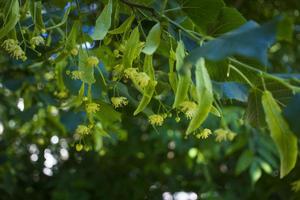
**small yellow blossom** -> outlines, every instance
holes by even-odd
[[[229,130],[223,129],[218,129],[213,132],[216,134],[216,139],[214,139],[218,142],[220,142],[228,140],[230,141],[233,140],[236,135],[236,134]]]
[[[25,52],[22,49],[18,44],[18,41],[17,41],[13,39],[8,39],[4,41],[1,46],[13,57],[16,59],[19,59],[24,61],[28,58],[25,56]]]
[[[76,48],[72,48],[74,49],[71,49],[70,53],[74,56],[78,55],[78,49]]]
[[[76,147],[76,151],[80,152],[83,148],[83,145],[81,144],[76,144],[75,149]]]
[[[300,178],[299,180],[292,182],[291,187],[292,185],[292,189],[295,193],[296,192],[300,191]]]
[[[15,50],[16,46],[18,46],[18,41],[17,41],[13,39],[8,39],[4,41],[1,46],[7,51],[10,53],[11,52]]]
[[[43,37],[39,36],[34,36],[36,37],[32,37],[30,40],[30,43],[34,49],[36,46],[44,45],[45,43],[45,41]]]
[[[192,119],[195,114],[197,110],[197,104],[195,102],[191,101],[185,101],[181,103],[180,106],[180,111],[183,112],[188,119]]]
[[[156,114],[152,114],[154,115],[149,116],[149,121],[151,125],[159,126],[163,126],[162,125],[164,121],[164,117],[162,115]]]
[[[209,136],[210,135],[212,134],[211,130],[206,128],[200,132],[197,136],[199,138],[203,139],[207,139]]]
[[[57,93],[54,94],[58,97],[58,98],[63,99],[67,97],[68,95],[69,94],[65,91],[61,91]]]
[[[89,67],[93,67],[98,65],[99,61],[97,57],[93,56],[91,56],[87,58],[87,64]]]
[[[125,78],[135,79],[133,78],[136,77],[137,73],[138,75],[137,68],[128,68],[124,70],[124,74]]]
[[[138,85],[142,88],[146,87],[149,83],[150,82],[150,78],[145,72],[141,72],[137,74],[135,78],[136,81]]]
[[[82,72],[77,70],[73,71],[71,73],[71,79],[72,79],[76,80],[81,79],[82,75]]]
[[[90,128],[84,125],[78,125],[76,129],[75,133],[81,135],[86,135],[90,134]]]
[[[112,97],[111,100],[112,103],[115,108],[123,107],[124,106],[128,105],[128,99],[126,97],[122,97],[122,96],[120,97]]]
[[[100,109],[100,105],[96,103],[92,103],[94,102],[90,103],[87,103],[86,105],[86,109],[87,113],[95,113],[99,111]]]

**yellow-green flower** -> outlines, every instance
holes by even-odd
[[[133,78],[136,77],[137,73],[138,75],[137,68],[128,68],[124,70],[124,74],[125,78],[135,79]]]
[[[128,99],[125,97],[119,96],[121,97],[112,97],[111,100],[112,103],[115,109],[116,108],[122,107],[128,105]]]
[[[86,105],[86,109],[87,113],[95,113],[99,111],[100,109],[100,105],[96,103],[90,102],[92,103],[87,103]]]
[[[87,58],[87,62],[86,60],[88,66],[91,67],[97,66],[99,62],[98,58],[94,56],[91,56]]]
[[[19,59],[25,61],[27,58],[24,51],[22,49],[18,44],[18,41],[17,41],[13,39],[8,39],[4,41],[1,46],[13,57],[16,59]]]
[[[74,56],[78,55],[78,49],[76,48],[72,48],[74,49],[71,49],[70,53]]]
[[[180,111],[183,112],[188,119],[192,119],[195,114],[197,110],[197,104],[195,102],[191,101],[185,101],[181,103],[179,107],[180,107]]]
[[[210,135],[212,134],[211,130],[206,128],[200,132],[198,136],[197,134],[197,137],[203,139],[207,139],[209,136]]]
[[[15,50],[18,45],[19,47],[18,43],[19,42],[13,39],[8,39],[4,41],[1,46],[8,52],[10,53],[11,52]]]
[[[138,85],[142,88],[146,87],[149,83],[150,79],[150,77],[144,72],[139,72],[141,73],[137,73],[135,77],[134,77]]]
[[[291,187],[292,185],[292,190],[296,192],[300,191],[300,178],[299,180],[292,182]]]
[[[86,135],[90,134],[90,128],[84,125],[78,125],[75,131],[76,134],[82,135]]]
[[[230,141],[234,139],[236,135],[235,133],[229,130],[223,129],[218,129],[213,132],[216,134],[216,139],[214,139],[218,142],[226,141],[228,140]]]
[[[37,46],[46,44],[45,43],[45,41],[43,37],[39,36],[34,36],[36,37],[32,37],[30,41],[30,45],[31,44],[34,49],[36,46]]]
[[[149,116],[149,121],[151,125],[158,126],[162,126],[162,125],[164,121],[164,117],[162,115],[156,114],[152,114],[154,115]]]
[[[72,79],[76,80],[81,79],[82,75],[82,72],[77,70],[73,71],[71,73],[71,79]]]

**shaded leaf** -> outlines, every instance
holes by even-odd
[[[243,56],[256,59],[262,63],[262,64],[267,65],[267,49],[275,42],[276,30],[279,18],[274,20],[261,26],[252,21],[245,24],[236,30],[230,32],[220,37],[210,41],[199,47],[191,51],[189,55],[186,57],[185,61],[190,64],[194,64],[202,57],[210,60],[217,61],[223,60],[227,57],[237,55]]]
[[[185,13],[192,19],[194,23],[198,25],[203,33],[207,32],[208,25],[216,21],[220,11],[225,5],[223,1],[224,0],[196,0],[198,1],[192,0],[178,0],[180,6]]]
[[[250,167],[251,163],[252,163],[254,158],[254,154],[253,152],[249,150],[246,150],[239,156],[236,167],[235,168],[235,174],[238,175],[245,171],[246,169]]]

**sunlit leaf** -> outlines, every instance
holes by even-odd
[[[109,29],[111,26],[112,5],[112,0],[109,0],[108,4],[105,6],[103,10],[99,16],[96,21],[95,30],[92,36],[93,39],[96,40],[103,40],[107,33],[108,33]]]
[[[263,107],[266,117],[266,121],[270,130],[272,139],[273,139],[279,152],[281,164],[280,169],[280,177],[282,178],[288,174],[294,167],[296,163],[297,157],[297,139],[290,129],[287,123],[284,119],[281,114],[281,110],[272,95],[269,91],[264,91],[262,98],[262,103]]]
[[[156,50],[158,47],[160,43],[161,32],[161,28],[160,23],[158,23],[152,27],[146,39],[146,41],[144,49],[143,48],[142,52],[148,55],[152,55]]]

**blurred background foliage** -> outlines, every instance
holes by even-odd
[[[219,118],[211,114],[203,126],[215,131],[225,124],[238,136],[232,141],[216,142],[214,136],[203,140],[196,135],[184,136],[187,121],[181,116],[182,124],[168,118],[163,127],[153,128],[143,116],[132,117],[134,108],[129,106],[121,113],[113,111],[108,105],[96,118],[113,125],[108,134],[100,128],[98,132],[78,143],[74,139],[74,129],[87,118],[85,113],[77,110],[58,109],[59,101],[53,93],[55,87],[51,78],[53,74],[52,64],[45,62],[41,68],[39,64],[44,58],[37,58],[33,52],[29,52],[29,61],[25,64],[9,59],[7,55],[1,52],[0,61],[0,199],[46,199],[59,200],[76,199],[80,200],[93,199],[162,199],[165,192],[174,193],[180,191],[197,193],[198,199],[268,199],[273,200],[300,199],[300,193],[290,184],[300,178],[300,165],[299,161],[291,174],[281,180],[279,177],[279,162],[278,153],[264,125],[256,129],[244,121],[246,104],[233,99],[222,100],[224,118]],[[300,47],[300,2],[296,0],[281,1],[277,0],[225,0],[226,4],[237,8],[247,20],[254,20],[260,23],[267,21],[280,14],[285,13],[294,21],[296,30],[292,36],[294,41],[276,43],[270,50],[269,60],[271,64],[269,71],[295,77],[295,82],[299,79]],[[298,120],[300,98],[298,94],[291,99],[286,100],[289,105],[284,111],[286,118],[294,132],[300,134]],[[63,14],[63,7],[67,4],[68,0],[46,0],[42,3],[52,11],[43,17],[47,18],[60,19]],[[64,81],[70,92],[76,94],[81,84],[65,76]],[[158,8],[161,1],[146,1],[139,0],[138,3]],[[86,26],[85,32],[89,32],[89,26],[93,25],[97,14],[93,12],[91,20],[84,22]],[[85,5],[93,4],[92,0],[76,1]],[[145,21],[145,27],[151,27],[151,23]],[[183,21],[183,26],[189,26],[188,22]],[[87,8],[82,6],[84,12],[88,12]],[[94,52],[101,57],[102,52]],[[102,88],[94,88],[96,92]],[[173,1],[168,1],[171,7]]]

